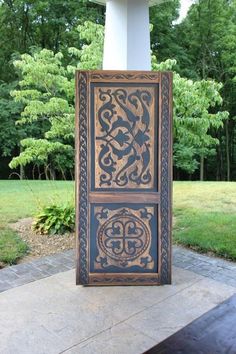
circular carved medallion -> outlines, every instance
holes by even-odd
[[[98,245],[101,250],[108,256],[113,259],[119,261],[124,262],[133,260],[140,256],[145,252],[148,247],[150,243],[150,234],[148,229],[144,222],[138,218],[134,215],[130,214],[124,215],[115,215],[108,220],[102,225],[98,231]]]

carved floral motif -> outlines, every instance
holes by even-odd
[[[127,88],[101,88],[97,87],[95,90],[96,104],[95,102],[96,121],[95,138],[96,170],[96,188],[154,188],[154,128],[155,124],[153,87]]]

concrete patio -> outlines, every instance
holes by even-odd
[[[199,264],[195,269],[198,254],[178,248],[174,249],[174,263],[178,265],[173,267],[173,285],[158,287],[87,287],[75,286],[75,275],[73,269],[62,272],[33,281],[24,285],[14,287],[0,293],[0,311],[1,315],[0,330],[0,353],[9,354],[30,354],[89,353],[96,353],[121,354],[141,353],[155,345],[234,294],[236,290],[234,282],[236,264],[200,255]],[[216,276],[215,270],[220,267],[231,274],[231,278],[224,275],[222,270],[218,269],[218,280],[211,279]],[[205,261],[205,276],[195,272],[196,269],[200,269]],[[0,271],[0,282],[1,280],[1,272],[5,273],[8,269]],[[12,268],[17,269],[20,265]]]

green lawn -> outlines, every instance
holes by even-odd
[[[0,227],[0,269],[1,267],[1,263],[2,265],[9,264],[14,264],[20,258],[25,255],[28,249],[28,245],[24,242],[21,239],[17,234],[17,233],[9,228],[5,227]]]
[[[67,181],[40,181],[22,180],[24,181],[16,180],[0,180],[0,222],[5,223],[12,221],[16,221],[20,218],[26,217],[32,215],[44,206],[53,203],[66,203],[72,201],[74,198],[74,191],[73,182]]]
[[[236,260],[236,182],[174,182],[174,214],[175,218],[174,227],[174,241],[181,244],[201,252],[209,252],[228,259]]]
[[[236,183],[216,182],[174,182],[174,189],[174,242],[179,243],[192,248],[201,252],[210,252],[229,259],[236,260]],[[74,195],[74,183],[66,181],[2,181],[0,183],[0,262],[14,263],[26,251],[26,247],[19,239],[16,234],[7,227],[8,223],[24,217],[31,216],[43,206],[52,203],[59,203],[61,204],[73,201]],[[12,258],[9,254],[9,248],[12,249]]]
[[[44,206],[53,203],[59,203],[61,204],[73,201],[74,197],[73,183],[66,181],[30,181],[26,180],[22,181],[18,180],[0,180],[0,265],[5,263],[12,264],[16,263],[18,259],[26,253],[28,248],[26,244],[18,237],[16,233],[7,226],[9,222],[17,221],[18,219],[34,215],[39,210]]]

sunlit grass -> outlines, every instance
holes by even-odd
[[[174,196],[173,200],[174,204],[174,209],[202,209],[210,211],[236,213],[236,182],[174,182]]]
[[[31,216],[44,206],[54,203],[62,204],[74,202],[74,183],[70,181],[52,181],[12,180],[0,180],[0,217],[1,223],[6,223],[17,220],[24,217]]]
[[[49,181],[7,180],[0,180],[0,262],[9,264],[13,264],[27,252],[27,246],[17,235],[17,234],[8,227],[8,223],[16,221],[22,218],[32,216],[45,205],[54,204],[62,204],[73,203],[74,197],[74,183],[69,181]]]
[[[1,267],[1,263],[11,264],[15,264],[19,258],[20,258],[25,255],[28,249],[28,248],[27,244],[23,241],[21,239],[17,234],[17,233],[9,228],[5,227],[1,228],[0,229],[0,269]]]
[[[227,258],[232,260],[236,260],[236,183],[220,182],[174,182],[174,214],[175,218],[174,229],[174,241],[181,244],[201,252],[209,252],[219,256]]]
[[[229,259],[236,260],[236,183],[220,182],[175,182],[173,199],[174,207],[174,242],[190,247],[201,252],[209,252]],[[65,204],[74,202],[74,182],[68,181],[27,181],[12,180],[8,181],[0,181],[0,243],[6,233],[14,242],[15,237],[15,233],[10,231],[6,224],[24,217],[32,216],[45,205],[54,204]]]

